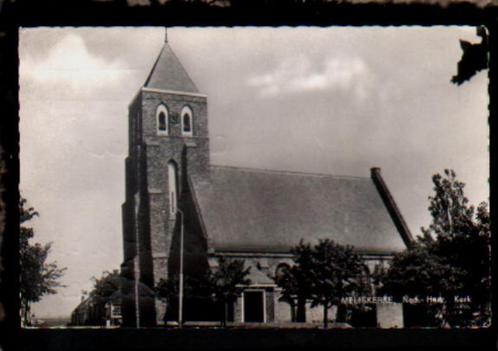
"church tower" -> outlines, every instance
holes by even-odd
[[[165,305],[153,297],[153,288],[160,280],[168,278],[168,261],[171,255],[172,239],[181,219],[178,212],[182,202],[182,195],[188,186],[187,173],[203,174],[209,165],[209,149],[207,107],[207,96],[200,93],[169,45],[166,35],[164,44],[154,65],[145,82],[129,105],[128,127],[129,131],[129,148],[125,166],[126,187],[125,202],[122,206],[124,255],[122,267],[123,284],[122,289],[123,295],[122,310],[124,326],[147,326],[160,324],[164,315]]]

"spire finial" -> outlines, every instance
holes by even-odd
[[[168,38],[167,27],[165,27],[165,33],[164,42],[167,43],[168,43]]]

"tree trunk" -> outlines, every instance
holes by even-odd
[[[322,306],[324,307],[323,315],[324,313],[323,320],[324,324],[324,328],[327,329],[328,327],[328,303],[326,303]]]
[[[294,302],[289,302],[290,307],[291,311],[291,322],[295,322],[297,321],[296,318],[296,306]]]
[[[306,305],[306,299],[301,296],[298,296],[297,311],[297,322],[301,322],[305,323],[306,321],[306,308],[305,303]]]
[[[227,321],[228,317],[228,303],[226,300],[224,303],[224,310],[223,323],[223,327],[226,328]]]
[[[24,321],[23,321],[24,326],[30,326],[29,317],[30,307],[28,302],[27,301],[23,301],[22,304],[24,308],[23,315]]]
[[[222,307],[221,310],[221,314],[217,315],[219,316],[220,326],[220,327],[224,327],[224,303],[220,302],[217,302],[218,306],[218,308]]]

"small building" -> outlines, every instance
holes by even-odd
[[[120,291],[116,291],[110,299],[104,302],[97,298],[92,294],[86,298],[83,298],[79,305],[75,308],[71,314],[71,319],[70,326],[119,326],[122,324]]]
[[[313,243],[320,239],[331,239],[340,244],[353,246],[365,257],[368,273],[388,264],[393,254],[402,250],[411,242],[411,235],[383,179],[379,168],[371,168],[371,177],[353,177],[219,166],[210,163],[207,105],[207,95],[200,92],[166,41],[149,75],[129,106],[129,149],[125,164],[126,184],[126,199],[122,207],[124,255],[124,261],[121,267],[123,279],[123,324],[129,326],[150,326],[162,324],[167,306],[153,295],[153,289],[160,280],[178,272],[181,226],[185,232],[184,274],[195,274],[209,267],[215,268],[220,257],[242,259],[251,269],[251,283],[230,310],[230,319],[236,322],[278,323],[292,321],[292,313],[289,305],[281,300],[280,291],[271,277],[293,262],[290,251],[301,239]],[[321,321],[321,310],[308,308],[308,321]]]
[[[97,306],[91,296],[87,297],[88,298],[83,298],[79,305],[75,308],[71,314],[71,326],[77,326],[90,325],[94,323],[94,321],[100,319],[102,312],[97,310]]]

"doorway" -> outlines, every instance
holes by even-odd
[[[244,291],[244,322],[265,323],[265,302],[264,300],[265,296],[264,291]]]

